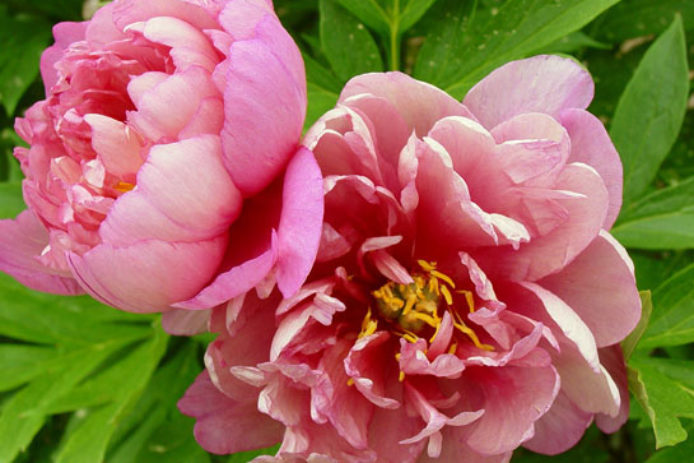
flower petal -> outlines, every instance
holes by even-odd
[[[511,62],[493,71],[470,90],[463,101],[486,128],[490,129],[516,115],[531,112],[543,112],[555,117],[565,108],[586,108],[592,99],[594,91],[594,85],[589,73],[574,60],[550,55],[542,55],[526,59]]]

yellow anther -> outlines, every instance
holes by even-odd
[[[437,328],[440,323],[440,322],[430,315],[424,313],[418,312],[417,312],[412,316],[416,319],[423,321],[427,324],[432,327]]]
[[[115,186],[114,184],[114,189],[124,193],[128,192],[134,189],[135,185],[127,182],[119,181]]]
[[[418,265],[426,272],[430,272],[436,268],[436,262],[428,262],[424,260],[420,259],[421,260],[417,260]]]
[[[450,354],[455,354],[456,350],[457,350],[458,344],[455,342],[449,347],[448,352]]]
[[[402,371],[400,371],[398,380],[400,381],[398,382],[403,382],[405,378],[405,373]]]
[[[447,287],[442,285],[440,289],[443,296],[448,306],[451,306],[453,303],[452,295],[451,294]]]
[[[400,354],[399,352],[395,354],[395,358],[397,362],[398,361],[399,363],[401,356],[401,352]]]
[[[454,289],[455,285],[452,279],[448,276],[436,270],[433,270],[429,273],[434,277],[436,277],[444,281],[450,286]]]
[[[414,306],[417,301],[417,295],[411,292],[407,295],[407,297],[404,308],[402,312],[402,315],[407,315],[411,310]]]
[[[358,338],[361,338],[372,335],[376,330],[378,325],[378,321],[371,319],[371,309],[369,306],[367,313],[362,322],[361,329],[360,334],[359,332]]]
[[[429,340],[429,344],[433,343],[437,336],[440,330],[441,325],[440,321],[436,324],[435,329],[435,331],[431,338]]]
[[[403,332],[395,332],[395,334],[401,337],[411,343],[416,343],[419,338],[416,334],[410,331],[403,328]]]
[[[428,288],[430,292],[435,294],[440,297],[439,284],[438,279],[434,277],[432,277],[429,281]]]
[[[491,351],[495,349],[493,347],[487,344],[481,343],[478,337],[474,331],[467,326],[465,324],[461,316],[457,313],[450,311],[456,321],[454,322],[453,326],[468,337],[473,343],[477,347],[483,350]]]
[[[347,385],[349,386],[353,386],[354,384],[355,383],[353,378],[351,376],[347,381]]]

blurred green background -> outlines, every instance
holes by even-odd
[[[275,0],[275,10],[302,50],[307,69],[309,96],[307,127],[334,104],[341,88],[350,77],[364,72],[398,69],[441,87],[458,98],[489,71],[508,61],[540,53],[570,54],[589,68],[596,82],[596,95],[590,109],[606,124],[625,164],[625,203],[613,233],[628,248],[635,263],[639,288],[644,291],[645,318],[628,345],[637,347],[629,361],[631,390],[635,397],[628,426],[608,437],[592,427],[579,445],[565,454],[550,458],[519,450],[512,462],[619,462],[682,463],[694,460],[694,283],[694,100],[692,96],[694,41],[694,0]],[[212,457],[199,448],[192,437],[193,420],[179,414],[174,404],[202,368],[202,354],[211,337],[175,338],[163,333],[157,316],[132,315],[107,308],[85,297],[64,298],[29,292],[4,274],[0,277],[0,462],[246,462],[256,453]],[[22,141],[13,132],[13,120],[44,95],[38,72],[40,52],[52,42],[51,26],[58,21],[81,21],[99,7],[99,2],[76,0],[1,0],[0,15],[0,215],[10,219],[24,208],[21,196],[21,172],[11,150]]]

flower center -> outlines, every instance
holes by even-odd
[[[472,292],[465,290],[455,290],[455,284],[450,277],[436,269],[436,263],[419,260],[418,264],[424,272],[413,275],[414,283],[402,284],[390,281],[371,293],[374,299],[378,317],[374,317],[370,306],[363,321],[359,337],[371,335],[377,330],[379,319],[391,325],[394,333],[410,342],[415,342],[426,333],[432,333],[428,343],[433,343],[437,336],[441,327],[443,311],[449,311],[455,329],[469,339],[476,347],[486,350],[493,350],[492,346],[481,343],[476,333],[464,323],[463,318],[454,305],[453,293],[462,295],[471,314],[476,309]],[[455,351],[457,344],[454,340],[450,350]]]

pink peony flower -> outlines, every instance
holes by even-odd
[[[118,0],[99,10],[89,22],[58,24],[54,29],[56,43],[45,51],[40,62],[47,95],[16,122],[17,132],[32,146],[14,150],[25,174],[23,193],[29,208],[14,220],[0,221],[0,268],[31,288],[61,294],[88,293],[107,304],[134,312],[166,311],[173,306],[194,309],[210,308],[248,290],[272,275],[285,295],[296,292],[310,270],[318,245],[322,215],[321,175],[310,150],[298,147],[306,106],[305,76],[300,52],[277,18],[270,0]]]
[[[475,86],[461,104],[436,88],[399,73],[367,74],[349,81],[335,109],[325,114],[308,133],[304,143],[315,153],[324,176],[325,219],[316,266],[297,295],[283,300],[277,291],[246,294],[213,311],[209,327],[219,335],[206,352],[206,369],[178,404],[183,412],[197,418],[195,433],[200,444],[211,452],[233,452],[282,442],[278,455],[256,461],[364,462],[395,463],[453,462],[478,463],[508,462],[517,446],[552,455],[574,446],[594,419],[605,432],[615,431],[627,419],[628,405],[624,360],[618,343],[635,327],[641,312],[630,257],[607,232],[620,209],[622,172],[619,158],[601,123],[585,110],[594,93],[590,75],[571,59],[541,56],[504,65]]]

